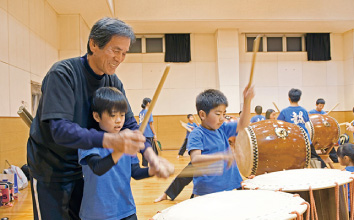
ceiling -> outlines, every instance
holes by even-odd
[[[182,16],[178,17],[178,8],[171,11],[171,9],[157,8],[150,9],[153,14],[165,10],[170,10],[171,16],[166,13],[159,17],[149,16],[144,15],[143,13],[149,0],[141,0],[146,4],[141,8],[138,0],[111,0],[115,6],[115,15],[122,19],[132,26],[135,32],[139,34],[150,33],[214,33],[218,29],[238,29],[242,33],[296,33],[323,32],[342,33],[354,28],[354,16],[340,17],[340,9],[338,15],[332,13],[327,19],[326,16],[321,16],[317,19],[312,17],[307,19],[298,19],[293,16],[287,19],[283,14],[281,18],[273,18],[269,12],[265,19],[255,16],[257,13],[250,16],[245,15],[242,19],[232,15],[228,19],[229,13],[222,17],[222,12],[216,15],[208,9],[210,14],[210,19],[207,13],[199,14],[203,16],[198,17],[198,11],[195,16],[189,16],[181,9]],[[90,27],[99,19],[105,16],[112,16],[107,0],[47,0],[58,14],[80,14]],[[151,0],[151,4],[155,7],[159,0],[155,0]],[[319,15],[328,14],[328,9]],[[171,0],[160,0],[165,4]],[[264,9],[261,13],[268,13]],[[228,0],[218,0],[222,2]],[[238,2],[243,0],[234,0]],[[172,1],[176,4],[176,0]],[[354,5],[350,4],[350,8]],[[342,6],[346,8],[349,6]],[[221,9],[225,10],[225,7]]]

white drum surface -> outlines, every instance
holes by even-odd
[[[261,190],[235,190],[216,193],[198,197],[184,201],[162,211],[153,217],[154,220],[220,220],[234,220],[263,219],[274,220],[293,219],[297,217],[296,214],[290,214],[291,212],[296,211],[302,215],[307,209],[307,205],[300,205],[305,201],[300,197],[289,193]]]
[[[274,172],[257,176],[252,179],[245,180],[243,183],[244,188],[249,189],[257,189],[255,188],[266,190],[280,190],[287,192],[308,191],[310,187],[314,190],[329,188],[335,187],[336,184],[341,185],[348,183],[352,181],[351,177],[354,177],[354,175],[347,171],[343,171],[336,169],[293,169],[295,170],[290,170]]]

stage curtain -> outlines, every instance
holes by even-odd
[[[331,60],[330,45],[330,34],[328,33],[309,33],[307,34],[306,35],[306,48],[308,56],[308,60],[311,61],[324,61]]]
[[[191,61],[190,42],[190,34],[165,34],[165,62],[187,62]]]

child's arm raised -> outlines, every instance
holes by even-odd
[[[243,92],[244,102],[241,116],[240,117],[237,128],[237,132],[245,128],[249,125],[251,117],[250,109],[251,103],[252,98],[253,100],[254,94],[254,88],[252,87],[246,87]]]

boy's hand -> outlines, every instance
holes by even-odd
[[[167,178],[174,173],[174,166],[169,161],[164,158],[158,156],[155,160],[149,161],[150,163],[149,173],[150,175],[150,170],[151,168],[151,173],[155,175],[160,178]]]
[[[144,147],[145,138],[141,132],[137,130],[133,131],[129,130],[130,129],[126,129],[118,133],[106,133],[104,134],[103,143],[103,147],[106,148],[110,148],[118,152],[125,153],[131,155],[135,155],[138,151],[143,150],[145,146]]]
[[[243,92],[244,100],[245,102],[248,101],[250,102],[254,97],[255,95],[254,90],[254,86],[253,86],[250,87],[246,86]]]
[[[228,166],[227,166],[229,169],[236,160],[235,159],[235,155],[234,157],[233,151],[230,150],[230,151],[224,154],[224,159],[227,163]]]

